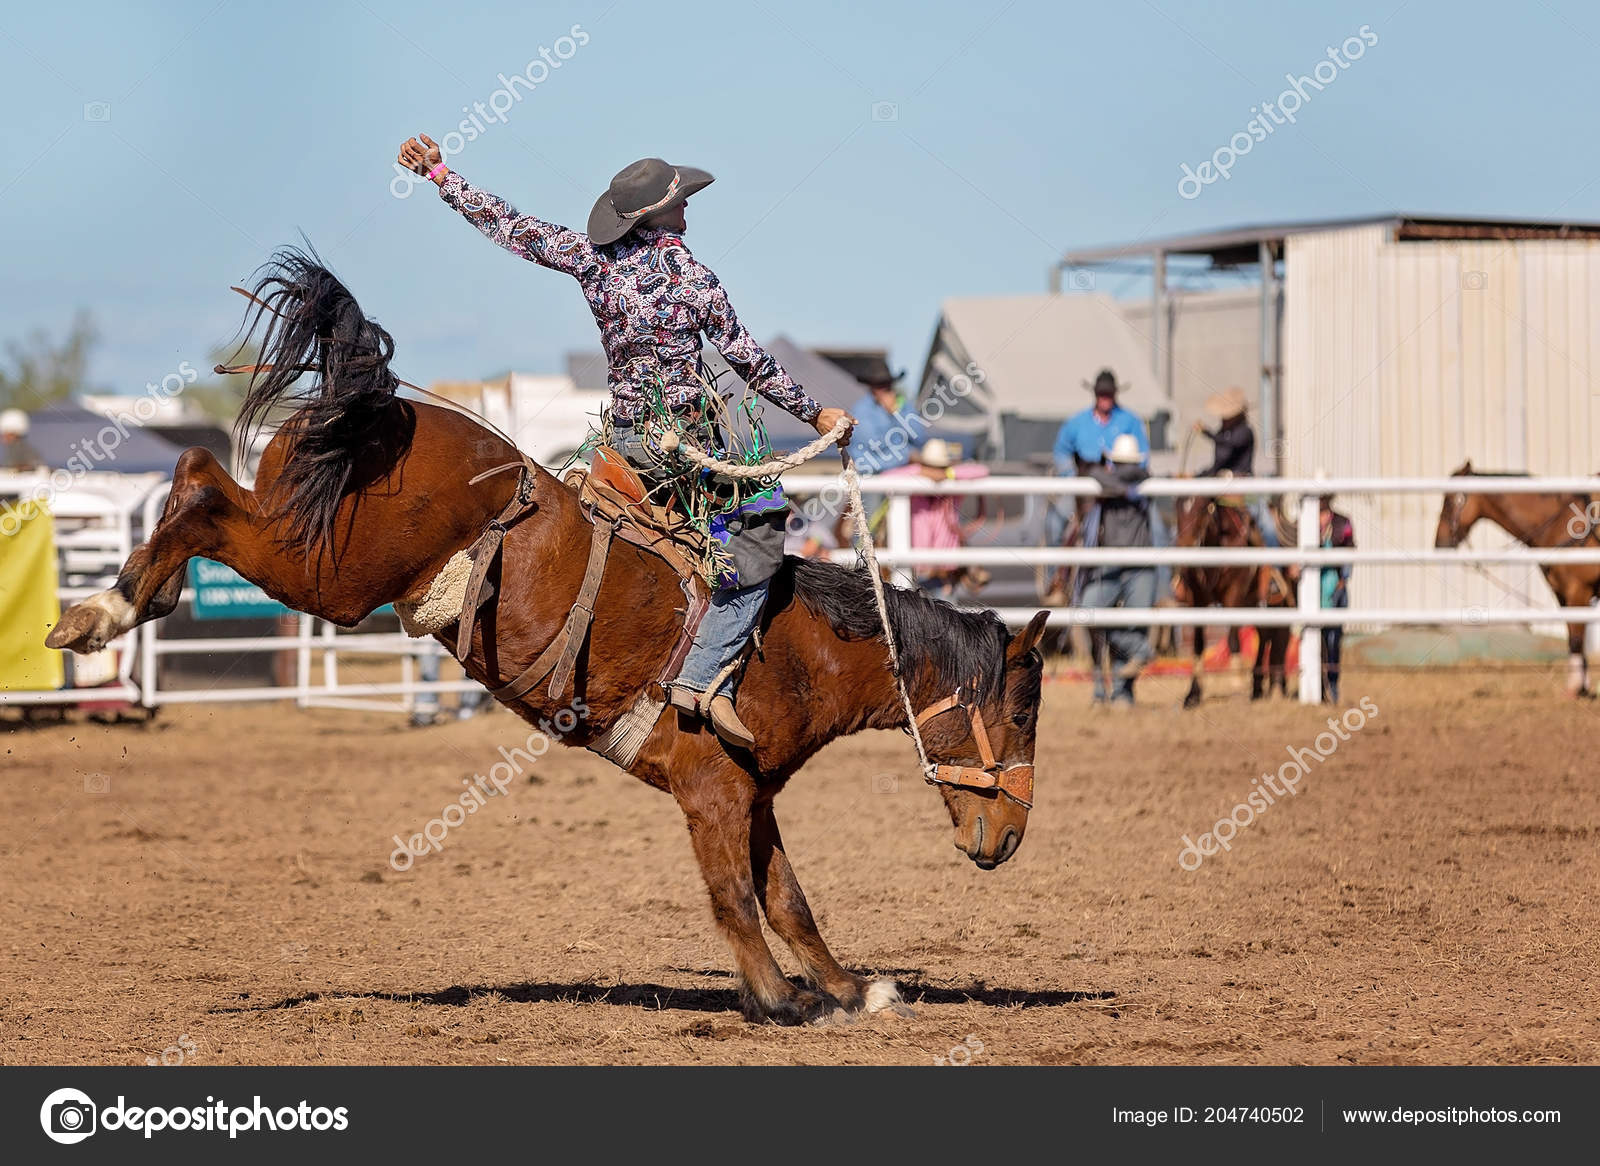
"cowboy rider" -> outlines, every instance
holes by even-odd
[[[1066,419],[1059,428],[1053,449],[1054,470],[1057,475],[1087,475],[1092,467],[1100,465],[1119,436],[1130,435],[1135,438],[1146,461],[1149,454],[1149,438],[1144,422],[1134,413],[1118,404],[1117,397],[1121,388],[1112,369],[1103,368],[1093,382],[1083,381],[1083,387],[1093,393],[1093,404]],[[1060,546],[1074,540],[1093,504],[1093,498],[1081,495],[1070,502],[1064,497],[1055,499],[1045,510],[1045,531],[1048,546]],[[1067,570],[1063,568],[1055,573],[1046,600],[1046,605],[1059,606],[1071,601],[1066,588]],[[1067,505],[1072,505],[1073,513],[1069,521]]]
[[[687,199],[714,181],[708,172],[649,157],[620,170],[592,207],[585,234],[517,211],[508,202],[470,184],[443,164],[440,148],[424,134],[401,145],[399,163],[437,183],[443,200],[496,243],[521,257],[577,278],[598,326],[609,364],[611,434],[619,452],[648,473],[656,459],[643,434],[649,387],[660,386],[669,407],[680,416],[697,418],[705,387],[697,374],[702,332],[741,378],[765,398],[826,434],[843,421],[845,444],[854,421],[844,409],[821,407],[756,342],[738,319],[717,276],[690,253],[683,240]],[[731,667],[758,624],[772,577],[782,562],[785,513],[740,517],[729,543],[738,578],[716,590],[669,698],[676,708],[705,717],[722,740],[749,750],[756,741],[735,713]]]

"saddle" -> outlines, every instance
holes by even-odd
[[[544,651],[514,679],[490,690],[503,703],[518,699],[549,675],[549,697],[558,699],[572,677],[579,653],[587,640],[613,539],[619,537],[664,560],[677,573],[685,598],[683,627],[657,682],[663,689],[676,678],[709,604],[709,589],[696,567],[704,544],[685,516],[651,501],[645,480],[613,449],[598,447],[590,470],[574,468],[562,481],[576,492],[593,529],[584,577],[564,625]],[[471,570],[461,590],[456,656],[465,661],[479,609],[495,592],[490,577],[506,533],[531,507],[533,478],[525,467],[516,494],[478,540],[459,556]],[[644,692],[624,720],[624,765],[630,763],[662,704]],[[618,761],[618,754],[602,748],[603,753]]]
[[[604,445],[595,448],[590,469],[574,468],[563,477],[564,484],[575,490],[593,520],[613,523],[618,536],[666,560],[686,583],[701,578],[697,564],[703,560],[706,549],[705,538],[678,509],[652,501],[650,486],[619,452]]]

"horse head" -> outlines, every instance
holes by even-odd
[[[1043,664],[1038,648],[1048,613],[1040,611],[1020,633],[1007,639],[1001,683],[966,686],[924,710],[918,718],[930,757],[936,764],[933,778],[949,812],[955,831],[954,845],[982,869],[991,870],[1016,854],[1024,835],[1032,802],[1035,746]]]
[[[1465,540],[1471,528],[1483,515],[1483,495],[1459,491],[1445,495],[1435,537],[1435,548],[1456,548]],[[1476,474],[1469,460],[1452,473],[1451,477],[1470,477]]]

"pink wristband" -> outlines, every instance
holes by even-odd
[[[439,173],[447,168],[442,162],[427,173],[427,178],[431,181],[436,181]]]

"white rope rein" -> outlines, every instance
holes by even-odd
[[[931,779],[935,768],[928,757],[905,681],[888,611],[885,587],[876,557],[870,526],[861,493],[859,473],[845,446],[840,446],[839,452],[844,466],[842,478],[847,490],[855,540],[870,579],[896,686],[907,720],[907,730],[914,743],[923,777]],[[662,445],[668,452],[671,439],[678,437],[677,452],[691,462],[719,474],[738,479],[773,477],[785,470],[797,468],[840,440],[848,424],[842,420],[829,431],[799,450],[753,465],[730,463],[713,458],[688,438],[669,432],[663,436]]]

